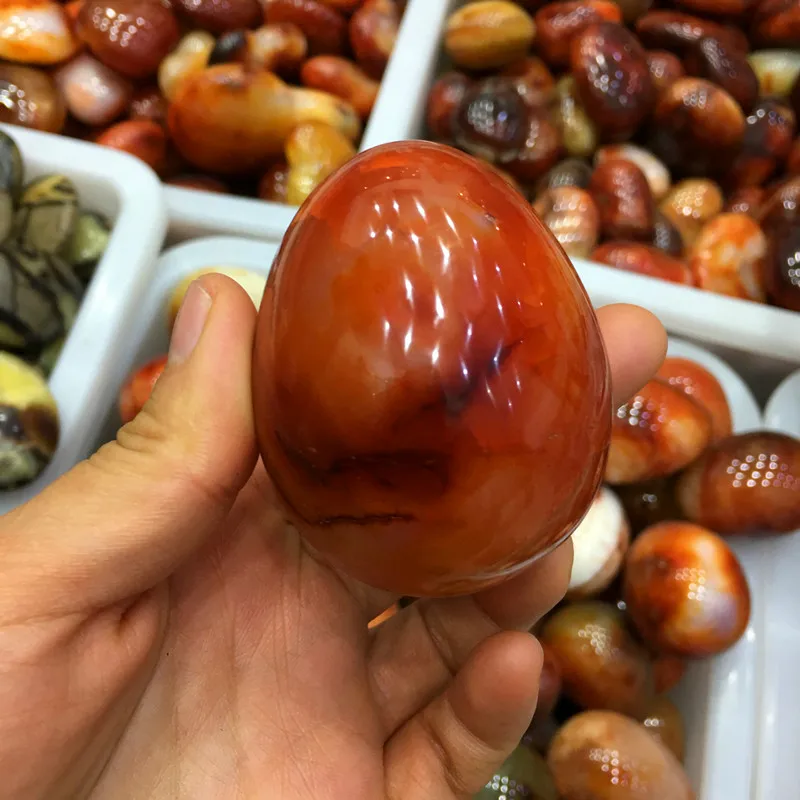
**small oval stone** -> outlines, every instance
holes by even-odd
[[[696,284],[701,288],[721,294],[763,302],[766,298],[763,282],[764,260],[767,254],[767,240],[758,223],[746,214],[723,213],[714,218],[703,227],[693,245],[690,254],[690,264]]]
[[[562,144],[560,131],[554,126],[545,112],[532,110],[529,115],[527,136],[516,159],[508,164],[507,168],[514,177],[524,182],[533,182],[539,179],[556,163],[562,152]]]
[[[527,56],[511,63],[502,71],[501,75],[515,80],[519,92],[528,105],[532,108],[541,108],[553,100],[555,93],[555,79],[547,66],[542,59],[534,56]]]
[[[737,188],[742,188],[762,185],[773,176],[786,159],[790,151],[797,126],[794,112],[785,100],[767,98],[757,102],[746,120],[744,136],[740,150],[732,165],[728,183]]]
[[[72,235],[78,218],[78,195],[75,186],[65,175],[48,175],[34,181],[26,187],[22,195],[15,217],[13,234],[23,247],[29,250],[45,253],[58,253]]]
[[[615,3],[602,0],[564,0],[560,2],[549,2],[537,11],[534,19],[536,26],[536,48],[544,60],[553,67],[565,67],[569,63],[571,41],[590,25],[601,21],[622,22],[621,8]]]
[[[768,47],[781,47],[796,48],[800,47],[800,4],[795,0],[761,0],[756,6],[750,22],[750,36],[757,45]]]
[[[610,22],[601,22],[588,27],[573,40],[571,48],[571,69],[582,102],[592,119],[604,133],[616,138],[628,138],[636,131],[653,107],[655,93],[644,49],[635,37],[621,25]]]
[[[783,308],[800,312],[800,261],[797,256],[800,251],[800,225],[786,223],[773,226],[768,232],[768,248],[765,264],[765,280],[768,296],[773,303]]]
[[[150,77],[155,74],[161,62],[179,41],[180,30],[177,20],[169,5],[152,0],[86,0],[78,15],[77,24],[78,35],[101,62],[125,76],[138,79]]]
[[[215,34],[221,34],[234,30],[254,27],[263,19],[262,11],[258,0],[174,0],[174,7],[187,19],[194,25]]]
[[[551,743],[547,757],[561,800],[663,800],[696,800],[689,779],[676,758],[663,744],[650,735],[640,723],[625,716],[611,712],[587,711],[573,717],[561,727]],[[616,781],[610,776],[609,762],[612,758],[619,763],[625,781]],[[619,785],[645,788],[640,791],[618,790]]]
[[[458,67],[474,70],[498,69],[526,55],[534,39],[536,29],[532,18],[519,5],[508,0],[477,0],[462,6],[452,13],[446,23],[444,42],[446,53]]]
[[[61,4],[52,0],[5,0],[0,6],[0,59],[30,65],[51,65],[66,61],[78,52],[80,43],[73,34],[69,21]]]
[[[641,169],[647,181],[654,199],[658,201],[665,196],[671,185],[671,179],[669,171],[666,167],[656,156],[646,149],[630,143],[616,145],[611,145],[600,148],[595,155],[595,165],[598,166],[608,159],[621,159],[631,162]]]
[[[682,657],[705,658],[726,651],[740,639],[748,625],[751,609],[751,597],[745,573],[735,554],[721,537],[708,529],[686,522],[663,522],[648,528],[635,539],[628,551],[623,580],[623,594],[629,616],[642,639],[654,650]],[[691,575],[703,575],[702,592],[686,578]]]
[[[735,99],[746,113],[751,109],[759,94],[759,81],[745,54],[736,50],[732,50],[714,37],[705,37],[699,41],[695,47],[691,49],[685,58],[684,63],[690,75],[707,79],[724,89]]]
[[[706,223],[721,212],[724,200],[722,191],[718,184],[708,179],[685,179],[674,186],[661,202],[658,209],[678,228],[686,248],[691,246]]]
[[[633,162],[620,159],[609,159],[597,166],[592,177],[589,190],[595,201],[600,215],[601,231],[604,236],[611,239],[640,240],[651,240],[653,233],[655,204],[645,176],[641,169]]]
[[[591,254],[591,260],[626,271],[685,285],[693,285],[691,270],[685,262],[669,255],[653,246],[641,243],[627,242],[609,242],[595,249]]]
[[[748,39],[742,31],[732,26],[727,26],[693,15],[670,10],[654,10],[641,17],[635,25],[635,30],[645,47],[649,49],[662,49],[683,55],[705,37],[713,37],[726,44],[730,48],[746,53],[749,49]]]
[[[61,133],[66,120],[66,107],[51,76],[42,70],[13,64],[0,64],[0,122],[8,123],[53,133]]]
[[[564,76],[556,83],[556,101],[553,113],[553,120],[561,131],[565,150],[568,155],[574,157],[590,157],[596,150],[599,138],[599,132],[596,125],[590,117],[577,96],[577,91],[575,81],[571,76]]]
[[[516,159],[525,144],[529,131],[529,110],[510,79],[491,78],[481,82],[467,91],[456,113],[453,124],[453,138],[460,148],[491,163],[505,164]]]
[[[734,435],[716,443],[683,473],[676,486],[677,498],[687,519],[725,536],[747,534],[757,537],[790,533],[800,527],[800,440],[778,432],[757,430]],[[760,479],[756,480],[749,475],[751,469],[759,473]],[[748,470],[735,468],[748,464]]]
[[[680,258],[684,253],[684,244],[680,232],[677,228],[660,210],[655,211],[653,231],[652,245],[666,254],[675,258]]]
[[[111,224],[108,219],[97,213],[85,211],[80,213],[72,235],[64,248],[63,255],[83,283],[88,283],[108,244],[111,233]]]
[[[662,50],[647,51],[647,62],[656,93],[660,94],[670,88],[674,82],[686,75],[682,62],[675,54]]]
[[[586,258],[597,243],[600,230],[600,220],[597,207],[590,193],[576,187],[560,187],[546,190],[539,195],[533,204],[533,208],[561,245],[567,255]]]
[[[729,93],[715,84],[701,78],[685,78],[677,81],[661,95],[653,113],[653,130],[650,143],[654,151],[671,170],[688,175],[706,175],[725,172],[740,147],[745,132],[745,118],[741,108]]]
[[[27,360],[37,360],[47,346],[64,336],[74,321],[83,292],[83,287],[68,264],[52,254],[29,252],[10,241],[0,246],[0,348],[19,355]]]
[[[748,60],[758,79],[760,96],[765,97],[777,96],[782,97],[788,96],[792,89],[793,85],[800,75],[800,51],[796,50],[771,49],[752,52],[748,56]]]
[[[131,83],[126,79],[87,53],[83,53],[56,71],[54,77],[69,110],[73,117],[88,125],[97,126],[104,126],[121,116],[130,103],[133,91]]]
[[[439,77],[430,90],[427,103],[426,120],[429,134],[442,141],[449,141],[452,137],[452,130],[453,118],[473,82],[471,78],[459,71],[450,71]]]
[[[572,603],[557,610],[545,621],[539,638],[554,654],[561,668],[563,692],[571,700],[585,709],[607,709],[636,717],[642,715],[654,692],[654,683],[651,660],[648,653],[630,632],[623,613],[610,604],[591,600]]]
[[[57,406],[44,377],[37,369],[8,353],[0,352],[0,489],[12,489],[29,483],[39,476],[51,460],[57,448],[59,436],[59,418]]]

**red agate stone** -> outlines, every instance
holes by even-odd
[[[468,593],[503,580],[568,537],[590,504],[603,474],[611,422],[609,370],[597,320],[568,258],[522,197],[505,180],[473,158],[448,147],[426,142],[404,142],[373,148],[350,161],[310,196],[288,231],[274,265],[260,311],[254,356],[254,409],[261,454],[290,518],[307,542],[347,574],[374,586],[413,596]]]

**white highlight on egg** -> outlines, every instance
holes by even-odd
[[[574,557],[568,593],[583,595],[601,591],[611,583],[620,567],[629,542],[629,527],[624,508],[618,497],[610,488],[603,486],[596,496],[586,515],[572,536]]]

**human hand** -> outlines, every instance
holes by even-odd
[[[506,583],[470,597],[418,601],[370,632],[366,624],[396,599],[359,584],[318,560],[281,518],[268,477],[257,459],[251,407],[250,364],[256,313],[247,295],[227,277],[205,276],[191,288],[174,331],[169,364],[144,411],[108,444],[29,503],[0,519],[0,797],[27,798],[247,798],[341,800],[443,800],[468,797],[481,788],[522,736],[534,713],[542,655],[537,641],[526,631],[563,596],[572,566],[569,542]],[[612,369],[615,401],[623,402],[654,374],[666,350],[663,328],[647,311],[614,305],[598,311]]]

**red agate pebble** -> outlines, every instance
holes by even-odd
[[[657,377],[668,382],[672,387],[678,388],[705,408],[711,417],[712,440],[716,441],[731,434],[733,427],[731,410],[725,392],[716,376],[699,364],[689,359],[677,357],[667,357],[658,372]]]
[[[703,658],[725,651],[734,645],[745,632],[750,618],[751,598],[745,573],[735,554],[721,537],[706,528],[686,522],[663,522],[648,528],[637,537],[628,551],[623,580],[623,594],[628,614],[641,638],[657,652],[688,658]]]
[[[314,192],[296,216],[274,264],[260,311],[254,356],[254,407],[260,451],[289,517],[310,544],[348,574],[374,586],[413,596],[467,593],[501,581],[569,536],[597,491],[604,467],[611,420],[609,370],[597,320],[569,260],[523,198],[489,167],[447,146],[417,141],[374,148],[353,159]]]
[[[800,528],[800,440],[781,433],[768,431],[751,431],[723,439],[702,455],[679,479],[676,491],[678,501],[686,517],[723,535],[745,534],[790,533]]]

